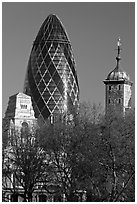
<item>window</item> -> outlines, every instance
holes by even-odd
[[[21,109],[27,109],[27,105],[21,104],[20,107],[21,105]]]
[[[109,105],[111,102],[111,100],[109,98],[108,101]]]
[[[121,90],[121,85],[118,85],[118,90]]]
[[[26,127],[24,128],[28,127],[28,123],[27,122],[23,122],[22,125],[22,127]]]
[[[46,202],[47,200],[47,196],[43,194],[40,194],[39,197],[39,202]]]
[[[109,85],[108,88],[109,92],[111,89],[111,85]]]
[[[12,194],[11,197],[11,202],[18,202],[18,194]]]
[[[121,103],[121,98],[119,98],[118,101],[118,103]]]

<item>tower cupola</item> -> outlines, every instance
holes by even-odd
[[[108,75],[106,79],[107,80],[117,80],[115,81],[123,80],[130,81],[130,79],[129,75],[125,72],[121,66],[120,62],[121,58],[120,54],[121,50],[121,40],[119,36],[117,43],[117,51],[118,51],[116,59],[117,63],[116,61],[116,66]]]
[[[119,115],[120,113],[124,114],[126,110],[130,108],[131,106],[131,87],[133,83],[130,81],[130,77],[129,76],[122,68],[120,63],[121,59],[121,55],[120,57],[121,51],[121,41],[119,36],[117,43],[117,50],[116,63],[116,67],[108,74],[107,78],[103,81],[106,86],[106,94],[105,92],[106,100],[106,114],[108,115],[113,114],[117,112]]]

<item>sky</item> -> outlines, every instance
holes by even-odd
[[[104,108],[105,101],[105,86],[103,82],[106,78],[110,71],[114,69],[116,65],[117,47],[117,40],[120,35],[122,45],[121,58],[121,66],[129,75],[134,84],[132,88],[132,102],[134,105],[135,93],[135,6],[134,2],[3,2],[2,5],[2,115],[4,116],[8,103],[9,96],[23,91],[25,77],[28,61],[32,47],[33,42],[43,22],[49,14],[56,14],[63,24],[65,28],[72,45],[74,57],[76,62],[76,68],[79,81],[80,93],[80,101],[82,101],[99,104],[100,102]]]

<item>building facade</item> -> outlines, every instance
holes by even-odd
[[[9,100],[7,110],[6,109],[4,120],[7,120],[8,122],[10,127],[14,127],[19,130],[21,129],[24,124],[28,124],[29,127],[36,125],[37,121],[34,115],[34,112],[32,104],[31,97],[23,93],[18,93],[9,97]]]
[[[121,56],[120,57],[121,47],[121,42],[119,37],[117,44],[117,49],[118,53],[116,59],[116,67],[109,73],[107,77],[104,81],[105,87],[105,100],[106,114],[107,116],[114,115],[114,113],[120,115],[120,114],[124,115],[131,107],[131,87],[133,83],[130,81],[130,77],[129,76],[122,68],[120,64]]]
[[[76,66],[72,50],[72,47],[65,30],[59,18],[55,15],[49,15],[46,19],[42,25],[34,42],[30,56],[29,60],[28,65],[24,87],[24,93],[29,95],[32,97],[32,101],[36,118],[40,118],[44,121],[51,118],[52,122],[59,114],[71,114],[73,107],[78,108],[79,102],[79,87],[77,75],[76,70]]]
[[[21,135],[23,130],[27,129],[28,127],[32,133],[36,127],[37,129],[37,120],[34,115],[34,112],[32,104],[31,97],[23,93],[18,93],[9,97],[9,99],[7,109],[5,113],[5,117],[3,119],[3,149],[2,154],[3,152],[3,158],[2,162],[3,168],[2,183],[3,187],[2,191],[3,201],[21,201],[23,200],[21,196],[23,193],[23,189],[18,185],[13,172],[10,171],[11,167],[13,169],[16,167],[12,164],[15,162],[10,162],[10,161],[14,160],[14,153],[13,147],[17,147],[17,145],[21,145],[24,140]],[[14,143],[15,143],[17,142],[18,143],[14,146],[11,144],[11,140],[13,143],[14,138],[13,133],[16,136],[14,137],[19,136]],[[14,195],[15,186],[14,188],[15,184],[17,189],[18,187],[18,191]]]

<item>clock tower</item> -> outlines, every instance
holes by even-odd
[[[116,65],[115,69],[110,72],[107,77],[103,82],[104,82],[106,91],[105,92],[105,96],[106,116],[108,116],[116,114],[121,115],[119,114],[125,115],[126,111],[130,109],[131,107],[131,87],[133,83],[130,80],[129,76],[122,68],[120,64],[121,56],[120,57],[121,48],[121,44],[120,37],[117,42],[117,51],[118,51],[116,59]]]

